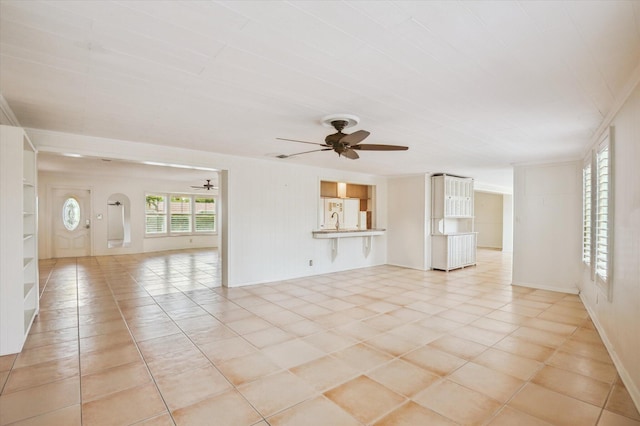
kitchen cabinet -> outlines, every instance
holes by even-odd
[[[328,181],[320,181],[320,190],[321,204],[325,204],[321,208],[320,225],[326,227],[336,220],[331,221],[327,220],[326,213],[326,201],[330,199],[332,203],[340,203],[334,199],[343,200],[356,200],[358,203],[356,207],[357,211],[363,213],[363,219],[357,219],[354,221],[348,220],[349,224],[345,227],[357,227],[361,229],[365,228],[369,229],[374,226],[373,213],[375,186],[369,185]],[[345,215],[349,218],[353,217],[351,211],[353,204],[349,201],[349,207],[350,211]],[[348,222],[341,217],[341,224]]]

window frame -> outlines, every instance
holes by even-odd
[[[151,192],[149,193],[145,193],[145,206],[144,210],[145,220],[145,237],[156,236],[164,236],[168,233],[167,210],[168,202],[167,204],[168,195],[163,193],[155,192]],[[147,200],[149,196],[163,197],[164,200],[163,205],[163,212],[159,213],[150,213],[156,216],[160,216],[164,217],[164,230],[160,232],[149,232],[147,225],[147,218],[151,214],[147,212]]]
[[[187,235],[194,234],[194,197],[190,195],[186,194],[169,194],[169,200],[168,225],[169,223],[168,233],[171,235]],[[173,217],[180,217],[184,216],[188,217],[189,224],[188,225],[188,230],[183,231],[181,230],[175,230],[173,224]],[[185,200],[189,202],[185,203],[180,201],[181,206],[182,205],[188,204],[189,208],[189,212],[185,213],[174,213],[172,210],[172,203],[174,203],[174,198],[178,198],[184,201]]]
[[[207,235],[217,235],[218,233],[218,195],[191,194],[185,193],[161,192],[149,192],[145,193],[145,238],[168,237]],[[151,233],[147,232],[146,221],[147,214],[146,205],[146,198],[151,195],[156,196],[161,196],[165,198],[165,218],[164,222],[165,228],[165,232]],[[175,197],[189,198],[190,210],[190,231],[172,231],[171,226],[171,218],[172,214],[170,210],[171,199]],[[215,207],[213,215],[214,227],[213,231],[196,231],[196,198],[212,198]]]
[[[611,127],[603,136],[594,151],[594,155],[595,159],[594,164],[594,179],[596,182],[596,189],[593,201],[595,213],[592,240],[592,250],[594,254],[594,258],[593,265],[596,285],[600,288],[610,302],[612,296],[611,285],[613,278],[613,254],[614,202],[614,171],[613,160],[614,156],[612,138],[613,129]],[[598,238],[599,232],[598,218],[601,214],[599,209],[601,197],[600,174],[600,154],[606,150],[607,152],[607,171],[606,194],[607,205],[606,208],[606,246],[605,275],[603,276],[598,270],[599,247]]]
[[[605,131],[594,145],[585,159],[582,170],[583,179],[583,228],[582,239],[583,247],[581,259],[584,266],[590,269],[590,279],[605,296],[608,301],[612,300],[612,292],[614,264],[614,226],[615,184],[614,180],[615,174],[614,127],[612,126]],[[591,193],[590,212],[591,216],[590,227],[590,263],[585,262],[584,250],[585,228],[584,214],[587,207],[585,200],[585,170],[588,166],[591,170]],[[600,162],[601,153],[607,150],[606,174],[606,191],[603,192],[601,173],[603,166]],[[603,238],[606,251],[604,261],[599,256],[602,250],[599,238],[601,243]],[[606,198],[606,211],[600,210],[604,194]],[[603,228],[599,220],[602,216],[603,212],[606,218]],[[604,266],[604,274],[600,271]],[[605,230],[604,234],[600,231]]]
[[[192,199],[193,203],[192,209],[193,213],[193,231],[197,233],[207,233],[205,234],[213,233],[217,233],[217,196],[194,195]],[[198,226],[198,216],[203,216],[206,215],[213,215],[213,230],[209,231],[198,231],[197,224]],[[204,212],[199,214],[196,208],[198,204],[197,199],[213,199],[213,212],[211,213]],[[203,204],[209,204],[208,202]]]

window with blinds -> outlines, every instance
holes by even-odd
[[[609,145],[606,144],[598,150],[596,157],[596,198],[595,242],[595,271],[598,278],[607,284],[609,275],[609,231],[610,225],[609,220],[610,176]]]
[[[171,196],[170,203],[170,231],[173,233],[180,233],[191,232],[192,228],[192,198],[188,196]]]
[[[165,194],[146,194],[146,200],[145,217],[146,221],[145,236],[165,236],[195,234],[210,234],[216,232],[216,196],[200,196],[164,193]]]
[[[167,232],[166,224],[166,195],[158,194],[147,194],[145,198],[145,223],[146,221],[145,230],[146,234],[162,234]]]
[[[213,232],[216,230],[215,223],[216,210],[215,199],[210,197],[198,197],[194,199],[195,205],[195,232]]]
[[[583,242],[582,261],[587,265],[591,264],[591,252],[592,213],[592,165],[590,160],[583,168]]]

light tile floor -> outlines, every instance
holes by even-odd
[[[203,250],[142,255],[63,259],[41,262],[42,308],[21,354],[0,357],[0,424],[45,425],[123,425],[137,423],[151,425],[386,425],[640,425],[640,418],[578,296],[510,286],[510,256],[496,251],[479,250],[479,266],[450,272],[422,271],[383,266],[235,289],[220,289],[216,251]]]

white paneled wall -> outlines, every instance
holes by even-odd
[[[581,231],[581,161],[562,163],[516,166],[514,170],[514,211],[513,284],[549,290],[577,293],[580,275]]]
[[[513,252],[513,229],[514,225],[513,210],[513,194],[503,194],[503,231],[502,252]]]
[[[388,212],[389,216],[388,237],[388,252],[387,256],[389,264],[424,270],[431,268],[429,218],[431,193],[430,175],[417,175],[406,177],[390,178],[388,184]]]
[[[313,239],[311,232],[319,227],[320,180],[351,182],[376,186],[376,227],[386,228],[386,179],[381,177],[299,166],[292,163],[237,158],[229,170],[229,264],[230,284],[244,284],[275,281],[290,278],[384,264],[386,260],[386,236],[373,236],[372,251],[366,255],[363,246],[364,240],[360,237],[340,239],[338,253],[334,260],[331,254],[331,240]],[[309,266],[309,260],[313,260],[313,266]]]
[[[475,231],[478,232],[477,237],[477,243],[479,247],[493,248],[502,249],[503,235],[503,195],[476,191],[475,194]]]
[[[638,84],[611,124],[614,128],[614,211],[613,230],[614,234],[612,299],[608,300],[591,279],[588,268],[584,268],[580,285],[581,297],[591,314],[612,356],[620,374],[636,405],[640,407],[640,203],[640,86]]]

